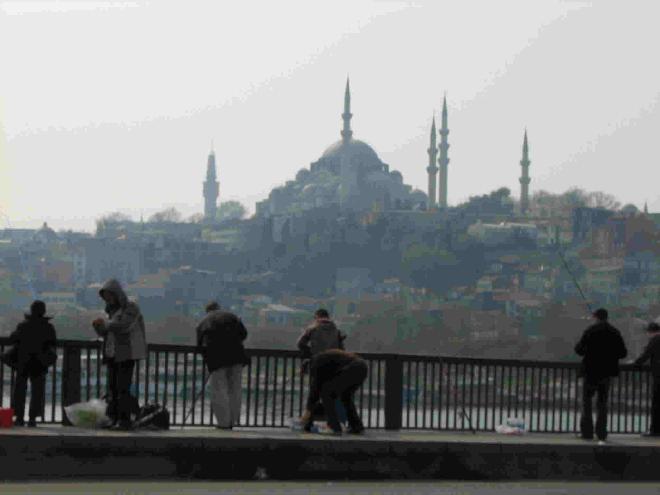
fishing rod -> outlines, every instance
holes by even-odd
[[[581,288],[574,274],[571,270],[565,258],[562,253],[560,246],[558,244],[557,251],[560,258],[561,259],[566,270],[569,274],[574,284],[578,290],[585,303],[590,315],[592,315],[593,311],[589,302]]]

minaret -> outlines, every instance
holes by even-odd
[[[648,215],[649,214],[648,209],[648,205],[646,201],[645,200],[644,209],[643,211],[645,215]]]
[[[525,128],[522,155],[522,159],[520,162],[522,169],[522,175],[519,180],[521,186],[520,209],[522,215],[527,215],[529,208],[529,185],[531,181],[529,174],[529,168],[530,162],[528,154],[528,145],[527,132]]]
[[[438,149],[436,145],[436,134],[435,115],[432,121],[430,136],[430,146],[427,151],[429,158],[429,164],[427,168],[428,176],[428,202],[427,206],[429,210],[436,208],[436,194],[437,174],[438,170],[436,163]]]
[[[443,101],[442,117],[441,120],[441,128],[439,132],[440,136],[441,136],[439,149],[440,155],[438,160],[440,176],[439,181],[439,191],[438,204],[440,208],[446,208],[448,203],[447,201],[448,191],[448,163],[449,165],[448,151],[449,145],[447,141],[447,137],[449,133],[447,122],[447,113],[446,94]]]
[[[344,100],[344,111],[342,115],[343,123],[343,128],[341,132],[341,135],[344,142],[349,141],[352,137],[352,132],[350,123],[352,116],[350,109],[351,98],[350,95],[350,87],[349,78],[347,77]]]
[[[208,157],[207,167],[206,180],[203,184],[203,191],[205,203],[204,214],[204,218],[205,222],[214,222],[216,219],[217,205],[217,201],[219,194],[219,184],[216,178],[216,167],[214,150],[212,149]]]

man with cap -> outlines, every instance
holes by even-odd
[[[644,351],[634,362],[635,365],[641,365],[647,361],[650,361],[651,371],[653,379],[651,417],[649,433],[643,436],[657,437],[660,436],[660,326],[657,322],[652,322],[647,325],[647,330],[649,337],[649,341]]]
[[[585,330],[581,338],[575,347],[576,354],[583,357],[581,371],[583,378],[582,415],[580,425],[581,437],[586,440],[593,439],[594,432],[592,412],[592,397],[597,393],[597,416],[595,432],[600,443],[606,442],[607,434],[607,406],[611,377],[618,376],[619,372],[619,360],[627,357],[627,350],[620,332],[608,322],[608,314],[607,310],[600,308],[593,313],[594,323]]]
[[[45,402],[45,381],[48,368],[55,363],[57,357],[55,349],[56,343],[56,331],[46,315],[46,304],[42,301],[37,300],[31,304],[30,313],[25,315],[25,320],[19,324],[9,338],[10,343],[15,344],[16,354],[16,379],[13,393],[12,402],[16,417],[15,425],[24,426],[24,414],[28,378],[31,385],[31,391],[28,426],[36,427],[36,417],[43,417]]]
[[[107,281],[99,292],[100,297],[106,302],[105,310],[108,316],[108,322],[101,318],[94,320],[93,326],[98,335],[104,337],[104,360],[108,367],[108,378],[110,397],[110,415],[113,422],[112,428],[127,430],[132,428],[131,413],[137,411],[137,400],[129,393],[137,360],[146,358],[147,349],[144,320],[139,307],[135,302],[129,300],[119,282],[114,279]]]

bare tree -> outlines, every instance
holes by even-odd
[[[149,223],[172,222],[182,222],[182,217],[181,213],[177,210],[175,208],[171,207],[156,213],[149,218]]]

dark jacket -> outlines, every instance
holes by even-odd
[[[638,359],[633,363],[636,365],[640,365],[644,363],[648,360],[650,360],[651,370],[653,376],[655,380],[660,380],[660,333],[651,337],[645,349]]]
[[[343,339],[347,336],[343,335],[333,322],[329,320],[322,320],[315,323],[304,330],[297,343],[298,349],[302,351],[304,358],[310,358],[324,351],[331,349],[344,349]]]
[[[143,316],[137,304],[129,300],[118,281],[111,279],[106,282],[99,293],[108,292],[114,294],[119,302],[116,306],[106,305],[106,312],[110,320],[96,333],[104,337],[104,355],[105,359],[112,358],[117,362],[145,359],[147,351],[145,327]]]
[[[25,320],[17,325],[16,329],[9,337],[10,342],[16,346],[16,369],[18,373],[24,374],[37,375],[46,373],[49,366],[55,363],[56,357],[56,332],[48,317],[38,317],[26,315]]]
[[[341,350],[336,349],[323,352],[314,357],[311,361],[310,370],[310,391],[307,403],[307,408],[312,411],[315,404],[319,401],[322,389],[325,383],[334,378],[347,369],[354,367],[367,367],[366,363],[362,358],[355,354]]]
[[[575,347],[575,351],[578,355],[583,356],[582,367],[582,375],[590,381],[596,381],[608,377],[618,376],[619,372],[619,360],[627,357],[627,350],[620,332],[614,327],[607,322],[597,322],[585,330],[580,340]]]
[[[247,331],[241,320],[233,313],[217,310],[207,314],[197,327],[197,345],[202,348],[206,364],[210,373],[222,367],[228,367],[241,364],[246,365],[250,362],[245,352],[243,343],[247,337]]]

